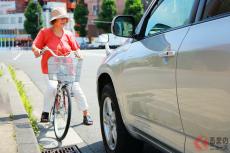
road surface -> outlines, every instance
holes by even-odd
[[[86,57],[85,57],[83,65],[81,80],[80,84],[87,98],[90,107],[89,110],[94,120],[94,126],[86,126],[82,125],[82,113],[78,110],[77,103],[73,103],[73,107],[71,125],[72,127],[81,138],[88,146],[92,152],[97,153],[105,153],[104,148],[102,141],[101,135],[99,115],[99,110],[97,97],[96,90],[96,76],[97,70],[102,61],[105,56],[105,50],[85,50]],[[28,51],[14,50],[7,50],[3,51],[0,51],[0,62],[4,62],[12,65],[16,68],[20,69],[26,72],[32,80],[44,94],[46,87],[45,80],[41,72],[40,67],[40,58],[36,59],[33,56],[32,52]],[[153,148],[146,144],[143,153],[156,153]]]

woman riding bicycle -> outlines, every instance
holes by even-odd
[[[82,58],[82,54],[81,56],[79,46],[77,43],[72,33],[64,29],[65,25],[69,22],[69,18],[65,9],[61,8],[56,8],[52,10],[51,15],[50,24],[53,25],[49,28],[44,28],[40,30],[32,45],[32,50],[36,58],[40,56],[41,56],[40,51],[46,46],[48,47],[55,52],[56,55],[60,56],[64,56],[68,55],[72,50],[78,58]],[[53,55],[49,52],[44,52],[46,53],[42,54],[41,65],[42,71],[47,81],[48,87],[45,93],[44,98],[44,104],[43,111],[41,117],[41,122],[48,122],[49,120],[49,113],[55,99],[56,88],[57,86],[57,81],[55,81],[49,80],[48,75],[48,59]],[[92,125],[93,123],[88,111],[88,106],[86,98],[79,84],[79,82],[75,82],[73,85],[72,90],[73,91],[75,100],[79,103],[79,109],[84,112],[83,113],[83,123],[86,125]]]

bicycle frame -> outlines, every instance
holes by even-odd
[[[60,101],[57,99],[56,98],[60,98],[58,97],[61,96],[62,89],[61,91],[62,88],[67,88],[68,91],[70,89],[68,88],[71,83],[67,83],[59,81],[58,82],[57,87],[57,91],[56,95],[59,95],[56,97],[55,97],[55,103],[53,105],[51,109],[52,111],[51,112],[54,116],[54,110],[53,109],[55,104],[59,110]],[[65,107],[66,105],[65,100],[64,102]],[[56,102],[57,100],[58,102],[59,103]],[[66,110],[66,107],[65,108]]]
[[[61,90],[63,87],[68,89],[68,86],[69,84],[61,82],[62,81],[58,81],[57,88],[57,94],[56,95],[60,96],[62,94],[59,94],[63,91]]]

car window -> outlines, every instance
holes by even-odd
[[[205,19],[213,17],[220,15],[221,15],[225,14],[230,13],[230,0],[207,0],[205,8],[203,15],[203,19]]]
[[[156,9],[153,9],[153,10],[149,19],[147,25],[145,32],[145,36],[151,36],[159,32],[180,26],[188,24],[190,22],[190,18],[193,7],[195,0],[161,0]]]

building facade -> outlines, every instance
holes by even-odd
[[[25,19],[24,14],[25,9],[27,6],[29,0],[0,0],[0,47],[7,46],[11,45],[14,46],[18,44],[31,44],[31,39],[29,35],[25,32],[23,24]],[[73,17],[73,12],[78,0],[34,0],[34,2],[38,2],[42,5],[43,9],[43,15],[42,17],[44,21],[44,26],[49,27],[50,10],[55,7],[64,7],[66,8],[71,19],[66,28],[74,33],[74,25],[75,25]],[[95,21],[98,17],[100,10],[101,5],[103,0],[85,0],[89,10],[87,28],[88,32],[88,36],[90,39],[99,35],[104,32],[96,27]],[[125,0],[116,0],[117,15],[122,15],[125,7]],[[145,10],[152,0],[142,0]]]
[[[31,42],[31,40],[30,35],[26,34],[26,33],[24,30],[23,24],[25,19],[23,12],[24,8],[25,10],[26,3],[25,1],[19,0],[0,0],[0,9],[1,7],[0,16],[0,48],[5,47],[13,47],[17,45],[25,45],[29,46]],[[22,3],[24,5],[19,5],[20,2],[20,4]]]
[[[24,12],[28,4],[28,0],[0,0],[0,9],[1,7],[0,14],[0,48],[5,47],[12,47],[19,46],[24,47],[31,46],[32,40],[30,36],[25,32],[24,27],[24,20],[25,22]],[[74,10],[75,6],[76,3],[69,0],[47,0],[43,1],[40,1],[43,7],[43,11],[42,16],[44,23],[45,26],[48,27],[50,26],[49,22],[50,14],[50,10],[54,7],[65,7],[69,12],[68,14],[71,19],[73,18],[73,14],[72,11]],[[67,25],[67,29],[73,32],[74,32],[74,22],[75,21],[71,20],[70,21]],[[37,2],[36,0],[33,2]]]

